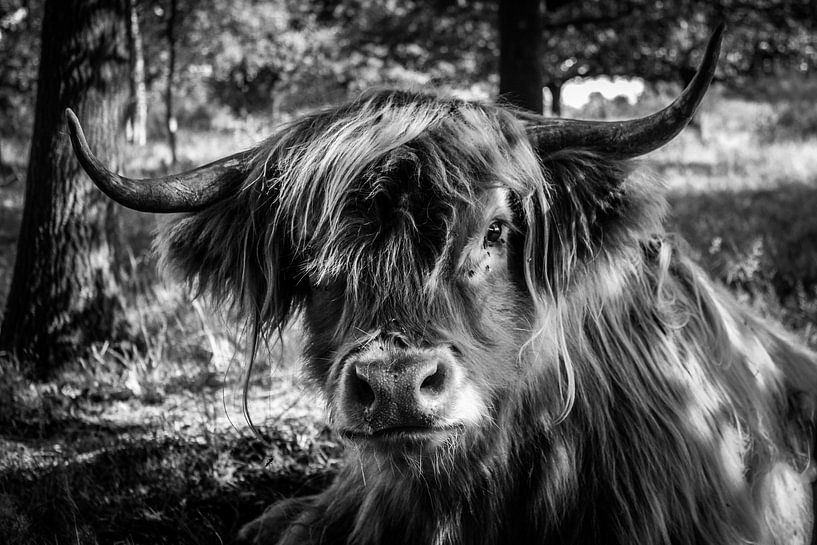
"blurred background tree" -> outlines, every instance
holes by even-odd
[[[618,2],[562,0],[548,5],[544,27],[543,63],[545,68],[545,83],[552,95],[553,115],[560,114],[560,91],[565,84],[575,78],[612,77],[638,77],[651,84],[674,83],[685,85],[694,73],[701,47],[716,24],[724,20],[728,26],[717,78],[735,92],[754,94],[757,86],[749,83],[761,77],[773,77],[793,72],[802,75],[813,74],[817,57],[817,20],[814,0],[718,0],[703,2],[699,0],[660,1],[644,0],[623,0]]]
[[[127,131],[128,141],[143,146],[147,143],[147,95],[145,79],[145,65],[144,50],[139,11],[137,0],[128,0],[128,41],[130,60],[130,95],[127,116]]]
[[[683,84],[693,75],[701,45],[715,24],[723,20],[729,25],[718,77],[735,91],[747,94],[772,92],[745,82],[791,72],[801,75],[812,74],[817,66],[816,11],[815,0],[621,0],[617,2],[565,0],[506,2],[517,11],[499,11],[500,0],[466,2],[462,0],[235,0],[131,0],[131,36],[142,37],[146,85],[149,103],[148,132],[154,135],[170,133],[172,117],[183,127],[207,129],[215,118],[224,123],[255,117],[269,123],[293,112],[335,102],[371,86],[436,87],[483,98],[496,97],[513,78],[530,89],[523,94],[530,97],[546,86],[553,115],[560,115],[563,85],[577,78],[611,77],[640,78],[650,85]],[[37,58],[35,54],[42,7],[42,0],[0,0],[0,52],[7,61],[0,66],[0,110],[9,120],[1,130],[8,134],[24,134],[30,124]],[[505,57],[500,54],[500,14],[507,24],[537,25],[533,33],[510,32]],[[172,116],[162,110],[175,95]],[[523,58],[539,60],[527,68],[519,64]],[[531,13],[540,13],[541,21],[537,23]]]

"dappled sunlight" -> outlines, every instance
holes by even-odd
[[[730,485],[731,485],[736,492],[747,487],[746,478],[746,472],[745,457],[749,449],[750,438],[743,434],[740,429],[737,422],[733,424],[726,423],[720,427],[721,436],[718,442],[718,451],[722,467]]]
[[[327,426],[326,402],[302,374],[303,330],[298,321],[260,343],[251,372],[252,329],[246,319],[203,298],[194,299],[180,280],[161,276],[151,246],[155,234],[167,229],[168,217],[135,212],[114,206],[122,237],[118,268],[120,290],[116,295],[127,330],[121,339],[95,343],[46,382],[32,383],[13,362],[0,362],[0,524],[18,524],[20,537],[40,536],[36,525],[48,520],[57,535],[86,542],[167,543],[226,543],[244,523],[280,498],[324,491],[340,467],[344,446]],[[687,239],[694,258],[744,304],[791,328],[814,348],[817,342],[817,135],[806,131],[798,138],[772,129],[787,111],[782,104],[735,98],[716,88],[691,126],[669,144],[639,160],[647,178],[670,190],[669,228]],[[675,420],[660,432],[689,439],[688,444],[716,460],[713,465],[724,474],[725,494],[743,497],[749,472],[752,431],[768,432],[759,422],[749,431],[730,405],[739,396],[712,377],[731,372],[732,361],[716,365],[691,355],[666,372]],[[183,125],[177,133],[179,162],[171,166],[169,147],[157,129],[146,146],[125,145],[121,173],[138,178],[178,172],[254,146],[301,111],[239,113],[202,104],[202,131]],[[25,189],[24,175],[29,142],[1,134],[4,159],[20,179],[7,183],[0,179],[0,310],[4,307],[14,262]],[[730,317],[730,309],[717,308],[743,372],[732,386],[770,397],[783,380],[774,349]],[[648,90],[636,101],[610,100],[582,106],[577,116],[622,119],[656,111],[670,102],[666,95]],[[605,261],[587,285],[588,298],[622,299],[630,287],[622,268]],[[786,465],[768,468],[768,496],[791,496],[794,509],[801,505],[804,490],[796,472]],[[556,486],[569,490],[576,455],[557,442],[551,455]],[[471,385],[462,390],[456,409],[467,423],[480,421],[487,409],[482,394]],[[462,85],[442,84],[460,97],[484,100],[495,94],[496,80],[489,78]],[[384,77],[431,86],[439,82],[416,67],[391,64]],[[543,338],[564,327],[557,312],[548,307],[537,316]],[[521,352],[537,374],[558,358],[559,345],[541,349],[538,367],[526,347]],[[353,93],[357,84],[338,72],[338,97]],[[101,266],[107,254],[97,250],[86,259]]]
[[[92,535],[104,540],[109,533],[128,532],[150,542],[170,536],[186,542],[220,542],[230,538],[221,529],[233,527],[233,534],[254,512],[285,495],[323,490],[340,464],[341,448],[323,424],[323,404],[307,393],[292,363],[279,364],[272,355],[259,366],[259,378],[249,382],[249,411],[262,435],[256,437],[242,416],[240,374],[247,357],[241,349],[227,361],[181,361],[163,360],[146,364],[145,355],[98,348],[95,356],[68,368],[48,383],[30,384],[11,369],[0,369],[0,481],[0,525],[11,521],[30,532],[31,514],[49,521],[55,531],[66,524],[72,535]],[[190,513],[185,505],[197,506]],[[202,524],[194,530],[189,524]]]

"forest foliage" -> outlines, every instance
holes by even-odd
[[[497,86],[498,39],[496,25],[497,3],[490,0],[234,0],[139,0],[135,2],[143,35],[146,85],[151,94],[152,134],[162,133],[161,96],[168,73],[167,25],[172,2],[175,6],[176,94],[182,98],[177,116],[182,125],[204,128],[254,116],[268,122],[288,113],[331,103],[372,86],[432,87],[451,89],[482,98],[494,97]],[[546,3],[542,65],[547,86],[555,90],[574,78],[606,76],[639,77],[650,83],[685,83],[694,71],[701,45],[717,22],[726,21],[728,28],[718,77],[737,91],[763,94],[765,90],[749,84],[754,78],[793,72],[806,76],[817,69],[817,41],[814,30],[817,19],[817,3],[813,0],[683,0],[679,1],[623,0],[619,2],[560,0]],[[35,82],[42,0],[0,0],[0,101],[1,131],[5,136],[29,132]]]

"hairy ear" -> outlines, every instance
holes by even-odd
[[[265,330],[282,327],[301,301],[300,291],[293,268],[289,239],[276,224],[275,214],[270,202],[274,200],[264,196],[259,182],[236,190],[236,194],[198,212],[174,220],[157,236],[156,245],[162,266],[188,282],[196,295],[207,294],[216,301],[235,307],[248,318],[258,319]]]
[[[524,203],[527,231],[525,254],[529,281],[534,284],[532,288],[553,294],[569,289],[577,272],[600,260],[613,258],[630,248],[636,248],[645,235],[659,231],[666,206],[662,188],[632,173],[632,165],[628,160],[615,159],[585,151],[565,150],[540,158],[546,186],[534,192]]]

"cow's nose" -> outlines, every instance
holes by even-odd
[[[426,427],[432,425],[436,419],[442,416],[453,395],[451,365],[442,358],[432,357],[428,358],[396,359],[392,361],[358,361],[351,364],[347,384],[349,399],[354,407],[374,431],[403,427]]]

